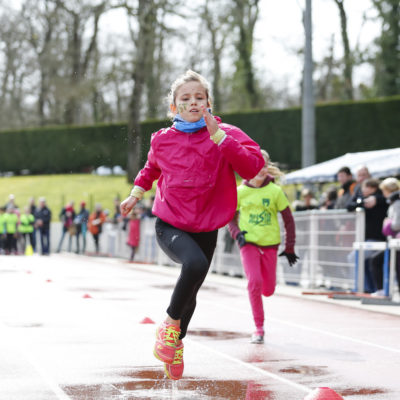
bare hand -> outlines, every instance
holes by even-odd
[[[211,136],[215,134],[219,128],[217,123],[216,121],[209,111],[202,105],[201,107],[204,119],[206,123],[207,127],[208,130]]]
[[[125,200],[121,202],[120,207],[122,216],[126,216],[134,207],[137,203],[139,199],[135,197],[130,196],[125,199]]]
[[[363,202],[365,207],[368,208],[373,208],[376,204],[376,197],[374,196],[370,196],[366,198],[365,198]]]

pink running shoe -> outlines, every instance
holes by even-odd
[[[178,380],[182,378],[183,373],[184,369],[183,354],[184,346],[182,342],[176,349],[175,354],[175,356],[172,364],[167,364],[167,362],[164,366],[165,372],[168,378],[174,380]]]
[[[180,332],[180,328],[174,325],[163,322],[159,327],[156,332],[156,341],[153,352],[156,358],[163,362],[168,364],[172,364],[175,356],[175,352],[179,338]]]

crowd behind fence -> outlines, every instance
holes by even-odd
[[[299,262],[292,267],[287,264],[286,259],[278,258],[278,267],[277,278],[279,283],[294,284],[306,288],[324,287],[351,290],[357,286],[356,250],[352,244],[364,241],[365,223],[365,214],[361,208],[356,212],[348,212],[344,210],[316,210],[297,212],[293,213],[296,225],[296,251],[300,258]],[[244,277],[239,250],[235,241],[230,236],[226,226],[220,229],[215,255],[210,270],[215,273],[239,277]],[[140,243],[135,255],[135,261],[163,265],[175,265],[164,253],[159,247],[156,240],[154,226],[156,218],[145,218],[141,220],[140,237]],[[101,254],[129,259],[130,249],[126,243],[128,231],[122,229],[123,224],[105,223],[100,240]],[[61,223],[53,222],[51,231],[53,251],[61,232]],[[87,243],[87,253],[94,252],[94,245],[92,239],[88,236]],[[285,231],[281,220],[282,247],[285,241],[283,236]]]

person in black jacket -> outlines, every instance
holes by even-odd
[[[35,225],[39,230],[41,246],[41,255],[49,255],[50,251],[50,230],[51,212],[49,208],[47,207],[45,198],[41,197],[39,200],[39,205],[36,211],[35,216]]]
[[[380,242],[386,240],[382,232],[382,225],[386,216],[388,205],[384,196],[379,188],[380,180],[372,179],[367,179],[361,184],[362,196],[355,199],[347,207],[348,211],[353,211],[358,207],[365,209],[365,241],[376,241]],[[377,289],[375,286],[372,276],[372,262],[383,262],[383,258],[377,260],[376,257],[380,257],[378,251],[371,250],[365,252],[365,291],[371,293],[375,292]]]

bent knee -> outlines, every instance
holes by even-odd
[[[209,268],[209,265],[207,260],[206,257],[195,257],[197,258],[192,258],[188,260],[184,263],[182,268],[189,273],[194,278],[200,279],[204,277],[207,273]]]

